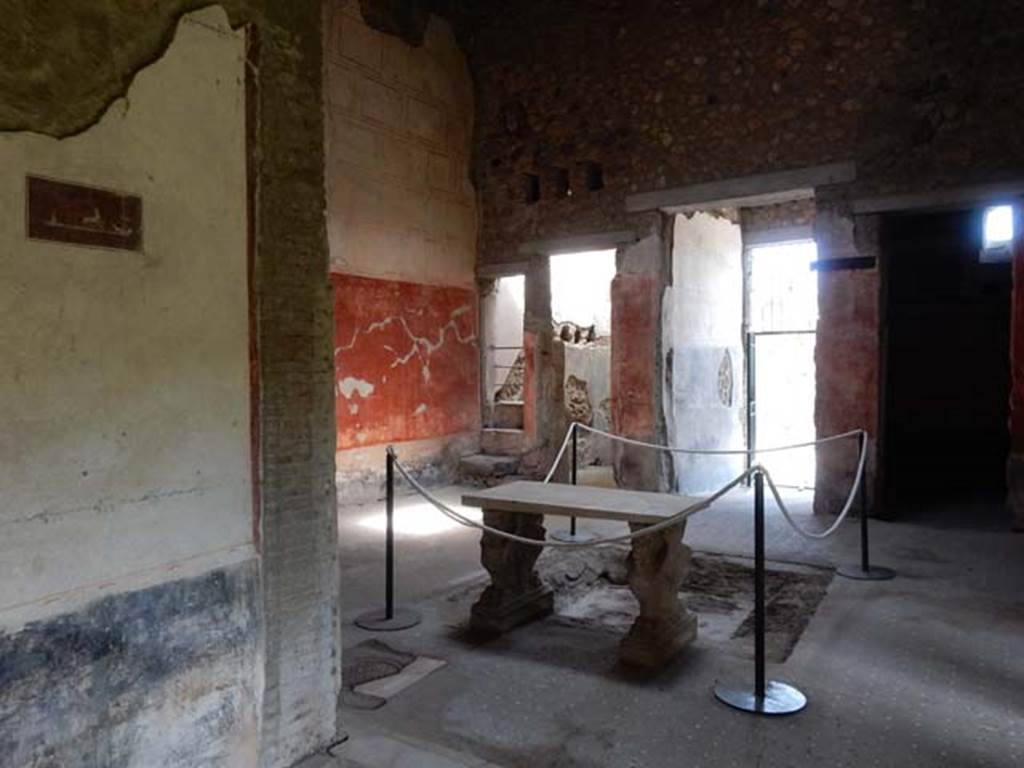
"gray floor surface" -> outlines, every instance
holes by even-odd
[[[629,674],[615,665],[617,635],[550,617],[483,644],[468,643],[461,632],[466,619],[447,596],[484,584],[476,531],[450,527],[418,498],[403,496],[398,503],[398,601],[424,613],[424,623],[413,629],[379,637],[400,650],[445,659],[449,664],[373,711],[342,709],[342,722],[352,741],[338,751],[340,766],[491,766],[542,768],[659,768],[673,766],[912,766],[917,767],[1024,766],[1024,535],[972,523],[973,510],[946,510],[933,521],[918,514],[913,524],[871,521],[874,561],[898,569],[897,580],[871,583],[836,578],[788,661],[769,670],[770,675],[796,684],[810,699],[806,711],[788,718],[764,719],[731,710],[714,699],[712,689],[718,680],[750,680],[753,666],[700,637],[674,664],[647,680]],[[382,504],[339,507],[344,645],[349,647],[374,636],[351,625],[353,616],[381,605],[383,584]],[[749,556],[752,548],[751,498],[739,490],[721,504],[691,520],[684,540],[697,551]],[[769,559],[826,566],[859,559],[859,528],[852,520],[826,542],[810,542],[797,535],[769,504],[767,536]],[[824,525],[809,513],[807,497],[792,493],[793,507],[808,528]],[[598,533],[622,530],[618,524],[584,525]],[[460,488],[439,491],[447,501],[458,501]],[[565,521],[549,517],[548,528],[560,528]]]

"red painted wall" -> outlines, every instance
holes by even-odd
[[[612,329],[611,392],[613,428],[616,433],[630,437],[648,439],[654,436],[656,404],[655,361],[650,340],[659,337],[660,316],[659,289],[655,276],[643,274],[620,274],[612,281]]]
[[[1024,456],[1024,238],[1015,243],[1012,265],[1013,285],[1011,331],[1011,364],[1012,386],[1010,400],[1010,410],[1011,456]]]
[[[477,339],[477,297],[473,290],[333,274],[335,333],[335,386],[337,410],[338,450],[443,436],[475,430],[479,427],[479,369]]]

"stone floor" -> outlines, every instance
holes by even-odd
[[[532,768],[659,768],[663,766],[994,766],[1024,766],[1024,536],[978,523],[979,509],[937,504],[934,519],[916,515],[912,524],[872,522],[875,561],[900,571],[895,581],[871,583],[835,578],[787,662],[769,668],[770,675],[796,684],[809,696],[809,708],[792,718],[764,719],[729,710],[710,693],[717,680],[750,680],[751,664],[703,636],[672,666],[650,679],[634,677],[615,665],[617,634],[554,616],[480,645],[465,638],[462,604],[454,596],[483,583],[476,532],[446,527],[444,519],[412,497],[403,497],[398,504],[398,600],[423,612],[424,622],[414,629],[379,637],[400,650],[447,660],[448,665],[372,711],[345,709],[340,714],[351,741],[339,748],[337,765],[370,768],[381,766],[528,766]],[[363,610],[380,606],[383,577],[381,507],[373,505],[340,510],[344,643],[348,648],[373,636],[354,627],[350,620]],[[685,539],[696,551],[744,556],[751,552],[750,496],[741,491],[691,521]],[[826,566],[857,559],[859,536],[853,521],[826,542],[810,542],[796,535],[776,512],[768,514],[768,556],[776,561]],[[794,497],[792,504],[807,527],[821,524],[808,514],[807,498]],[[615,524],[587,525],[597,532],[619,530]],[[443,498],[457,500],[460,488],[443,489]],[[565,522],[549,518],[549,528]]]

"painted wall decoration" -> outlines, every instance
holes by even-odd
[[[429,285],[333,274],[335,317],[335,365],[337,410],[338,450],[444,436],[479,428],[479,375],[476,292],[469,288]]]
[[[100,247],[136,251],[140,249],[142,237],[142,202],[140,197],[81,185],[28,176],[26,180],[27,198],[27,234],[29,238]]]
[[[644,439],[652,438],[655,426],[655,370],[654,359],[646,340],[657,336],[660,320],[658,296],[659,289],[653,276],[645,274],[620,274],[612,281],[612,325],[611,398],[614,430],[619,434]]]

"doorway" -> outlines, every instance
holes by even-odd
[[[606,431],[611,430],[611,287],[616,272],[616,250],[599,250],[593,251],[551,254],[549,258],[553,332],[561,344],[564,355],[564,370],[562,378],[563,400],[568,419]],[[613,445],[608,439],[581,430],[578,445],[578,464],[581,473],[580,482],[609,483]]]
[[[884,504],[887,516],[971,526],[1002,525],[1006,462],[1009,446],[1008,421],[1010,377],[1009,359],[1011,294],[1011,264],[983,258],[983,210],[890,215],[882,221],[884,319],[883,334],[885,375],[880,464]]]
[[[754,247],[747,250],[747,424],[749,445],[757,449],[815,441],[816,435],[814,415],[815,401],[815,350],[818,313],[817,273],[811,267],[818,257],[815,241],[808,240]],[[814,489],[816,464],[814,447],[757,456],[777,485],[802,489]]]
[[[525,370],[523,338],[525,303],[525,275],[517,274],[497,278],[481,286],[481,326],[484,339],[481,379],[482,384],[483,426],[488,427],[511,426],[515,428],[522,428],[522,405]]]

